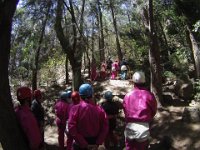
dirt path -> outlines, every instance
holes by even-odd
[[[186,106],[181,106],[175,105],[177,106],[167,106],[163,108],[159,109],[152,124],[152,137],[150,141],[150,150],[165,150],[169,149],[184,150],[200,150],[200,123],[187,123],[182,120],[183,111]],[[105,90],[111,90],[115,96],[116,100],[122,101],[124,95],[132,89],[133,85],[129,81],[113,80],[108,80],[101,82],[94,82],[93,84],[95,93],[99,93],[101,99],[103,94]],[[57,129],[53,121],[54,119],[54,114],[52,108],[54,101],[53,102],[49,99],[47,112],[48,114],[48,121],[47,125],[45,129],[45,141],[48,145],[47,149],[54,150],[52,149],[57,149]],[[123,112],[121,109],[121,113],[118,119],[118,127],[116,132],[118,133],[120,141],[120,146],[119,150],[123,150],[124,146],[124,135],[123,137],[124,123]],[[51,94],[59,93],[56,90],[56,93],[54,88],[52,91],[48,90],[52,93],[48,96],[55,98]],[[47,101],[46,104],[47,106]]]

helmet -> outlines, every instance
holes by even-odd
[[[75,92],[72,92],[71,97],[74,104],[78,104],[80,101],[80,96],[78,92],[77,91],[73,91]]]
[[[60,99],[65,100],[67,100],[69,97],[69,93],[65,92],[61,92],[60,95]]]
[[[17,99],[20,100],[24,100],[28,98],[31,99],[32,95],[31,89],[27,87],[21,87],[17,89]]]
[[[110,91],[106,91],[104,95],[104,98],[107,100],[112,100],[113,96],[112,92]]]
[[[91,85],[89,84],[82,84],[79,88],[79,93],[81,97],[83,97],[87,98],[92,96],[93,94],[93,89]]]
[[[145,77],[144,72],[139,71],[134,73],[132,78],[134,83],[136,83],[140,84],[145,83]]]
[[[35,90],[33,94],[34,97],[37,98],[42,96],[42,94],[40,90]]]
[[[121,68],[122,71],[126,71],[127,69],[126,65],[122,65]]]

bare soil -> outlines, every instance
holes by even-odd
[[[185,107],[190,107],[195,109],[196,106],[188,106],[188,103],[183,103],[177,99],[174,103],[170,103],[170,106],[168,105],[159,108],[154,120],[152,123],[152,133],[151,131],[152,136],[150,140],[150,145],[149,150],[200,150],[200,122],[194,123],[190,122],[186,122],[182,119],[183,113]],[[45,90],[45,100],[43,104],[45,108],[46,112],[45,140],[47,145],[46,149],[50,150],[54,150],[58,148],[57,135],[57,129],[55,125],[54,120],[55,116],[54,115],[53,106],[60,90],[64,90],[65,87],[55,86]],[[120,103],[123,99],[125,93],[131,91],[133,86],[131,82],[127,81],[117,80],[105,80],[107,81],[95,82],[92,83],[94,88],[96,100],[99,104],[102,100],[102,93],[107,90],[111,90],[115,96],[114,100],[118,101]],[[123,133],[124,127],[124,121],[123,112],[122,109],[118,119],[118,126],[116,130],[120,141],[120,146],[114,150],[121,150],[125,149],[124,142],[124,137]]]

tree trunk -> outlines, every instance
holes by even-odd
[[[194,35],[191,30],[189,26],[190,25],[187,25],[187,29],[189,33],[189,36],[191,48],[193,55],[194,65],[196,74],[196,78],[198,78],[199,80],[200,74],[200,53],[198,45]]]
[[[150,64],[151,80],[151,89],[155,96],[157,101],[163,104],[162,95],[162,79],[161,74],[160,57],[160,53],[158,44],[157,40],[157,36],[155,30],[154,24],[153,9],[153,0],[149,0],[149,18],[150,36],[150,42],[149,59]]]
[[[72,78],[72,84],[73,90],[78,91],[81,84],[82,84],[81,71],[81,62],[82,61],[78,62],[72,63],[74,62],[71,63],[73,75]]]
[[[119,39],[119,35],[117,25],[115,13],[114,11],[113,0],[110,0],[110,5],[111,11],[113,22],[113,24],[115,32],[116,38],[117,52],[118,57],[119,61],[122,61],[123,56],[121,50],[120,42]]]
[[[100,62],[101,62],[105,61],[105,57],[104,42],[104,37],[103,28],[102,13],[100,5],[100,1],[98,0],[97,0],[98,8],[99,26],[100,34],[99,43],[100,57]]]
[[[161,44],[163,44],[164,49],[163,50],[161,53],[161,55],[163,58],[163,62],[169,61],[170,51],[168,50],[170,50],[167,39],[166,34],[165,34],[163,26],[161,22],[159,21],[161,20],[158,20],[158,24],[160,28],[161,32],[161,36],[162,34],[161,39],[163,40],[160,40]]]
[[[61,24],[62,20],[63,1],[57,0],[57,6],[56,17],[55,28],[57,36],[63,49],[67,55],[70,63],[72,67],[72,74],[73,72],[72,79],[72,86],[74,90],[78,90],[79,87],[82,83],[81,73],[82,61],[82,56],[84,47],[82,43],[82,38],[80,38],[80,40],[77,40],[77,30],[78,26],[77,25],[73,7],[73,2],[70,0],[69,1],[70,7],[66,6],[69,11],[71,15],[71,20],[73,24],[73,35],[71,35],[74,39],[72,43],[69,40],[70,35],[64,35],[64,30]],[[79,31],[82,37],[82,23],[83,19],[80,20],[82,20],[80,24],[80,29]],[[84,9],[82,8],[82,13],[81,16],[83,15]],[[85,1],[83,1],[83,5],[81,6],[84,7]]]
[[[69,78],[68,65],[68,57],[66,53],[65,58],[65,69],[66,73],[65,80],[66,84],[69,83]]]
[[[16,9],[16,6],[18,2],[18,0],[12,0],[8,1],[0,1],[0,92],[1,90],[0,99],[0,121],[1,119],[0,128],[0,139],[3,149],[8,150],[27,150],[27,145],[21,133],[20,134],[20,129],[17,122],[14,111],[13,109],[9,83],[8,72],[8,68],[10,53],[11,30],[12,24],[12,18]]]
[[[49,0],[48,7],[46,14],[46,17],[43,23],[42,29],[40,37],[38,44],[38,47],[36,51],[34,65],[32,72],[32,89],[33,91],[37,89],[37,77],[39,66],[38,68],[39,64],[39,59],[41,47],[43,45],[41,45],[43,41],[43,38],[45,33],[45,29],[47,21],[49,14],[50,8],[51,4],[50,6],[50,2]]]

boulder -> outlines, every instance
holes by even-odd
[[[179,96],[185,100],[191,99],[193,95],[193,87],[192,83],[184,83],[186,84],[182,84],[179,90]]]
[[[200,122],[200,108],[198,107],[185,107],[183,112],[182,119],[184,122],[191,123],[195,123]]]

